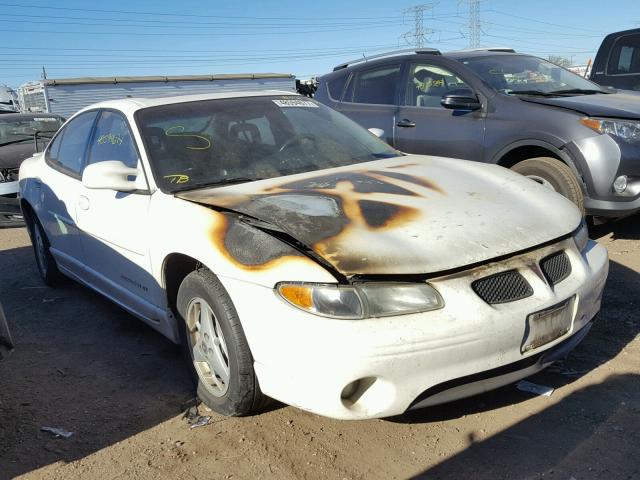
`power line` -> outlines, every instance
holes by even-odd
[[[406,33],[403,36],[408,43],[411,43],[418,48],[423,48],[425,41],[425,36],[429,36],[434,33],[434,29],[424,29],[424,11],[432,11],[437,2],[430,2],[424,4],[416,5],[408,8],[403,11],[403,15],[413,15],[414,21],[414,30]]]
[[[459,3],[467,4],[468,8],[468,21],[466,27],[469,38],[469,48],[476,48],[480,47],[481,41],[481,35],[480,4],[481,0],[459,0]]]
[[[89,12],[98,13],[111,13],[131,15],[166,16],[177,17],[200,18],[215,18],[238,19],[263,20],[305,20],[316,19],[320,21],[327,20],[344,20],[344,17],[269,17],[247,16],[231,16],[200,14],[188,14],[173,12],[154,12],[100,9],[77,8],[54,6],[26,4],[4,3],[0,3],[0,6],[41,9],[67,11]],[[350,19],[364,20],[377,19],[382,20],[392,18],[388,16],[383,17],[350,17]]]

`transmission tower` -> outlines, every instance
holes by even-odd
[[[482,32],[481,30],[480,9],[480,4],[482,0],[460,0],[460,3],[464,3],[468,4],[468,22],[467,27],[469,39],[469,48],[478,48],[481,42],[480,37]]]
[[[426,37],[428,37],[434,33],[434,29],[426,28],[424,26],[424,15],[425,11],[432,11],[435,6],[438,2],[433,2],[413,6],[404,10],[403,15],[412,15],[414,18],[414,30],[405,33],[403,36],[408,43],[415,45],[415,47],[420,48],[424,47]]]

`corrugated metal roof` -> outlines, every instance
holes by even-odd
[[[283,78],[295,78],[294,75],[285,73],[250,73],[246,74],[223,74],[201,75],[167,76],[132,76],[110,77],[90,77],[55,79],[47,79],[39,81],[45,85],[68,85],[91,84],[108,84],[129,83],[152,82],[203,81],[228,80],[249,80],[260,79]]]

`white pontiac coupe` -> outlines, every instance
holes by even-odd
[[[489,390],[532,374],[567,354],[587,333],[598,311],[608,268],[607,250],[590,240],[578,209],[563,197],[526,178],[494,165],[400,153],[340,114],[312,100],[284,92],[266,91],[151,99],[127,99],[88,106],[68,120],[41,155],[25,161],[20,168],[21,199],[41,276],[51,286],[64,274],[98,291],[176,342],[182,342],[191,359],[200,398],[215,411],[232,416],[255,413],[267,396],[318,414],[345,419],[384,417]]]

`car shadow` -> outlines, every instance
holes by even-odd
[[[412,477],[425,480],[472,478],[477,480],[554,478],[561,479],[623,479],[640,478],[640,464],[637,460],[637,442],[640,429],[640,375],[634,374],[612,375],[601,383],[588,386],[571,394],[544,410],[523,420],[504,430],[484,439],[481,431],[469,433],[467,439],[468,446],[461,452]]]
[[[44,287],[39,278],[32,250],[29,246],[0,251],[0,294],[15,345],[14,353],[0,365],[0,478],[11,478],[58,461],[68,462],[81,458],[157,425],[179,414],[183,403],[195,395],[189,371],[179,347],[108,300],[91,290],[71,281],[57,289]],[[69,439],[54,438],[50,433],[41,431],[41,427],[61,428],[74,433]]]
[[[632,216],[616,220],[608,220],[604,223],[597,225],[592,225],[589,229],[591,238],[600,238],[611,234],[611,239],[620,239],[635,240],[640,239],[640,227],[638,224],[638,220],[640,220],[640,213]]]

